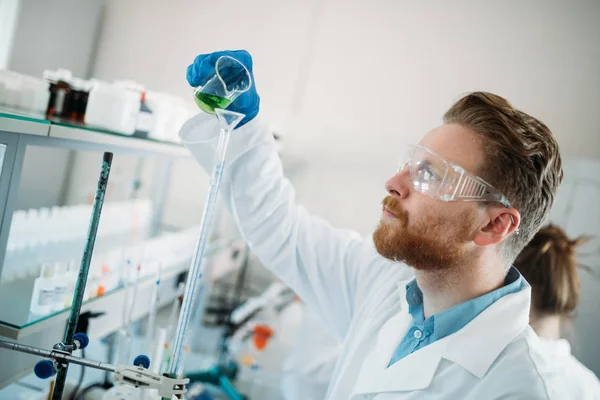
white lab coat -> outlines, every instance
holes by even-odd
[[[563,376],[570,392],[570,398],[575,399],[600,400],[600,381],[597,376],[574,357],[571,353],[571,348],[569,342],[564,339],[554,340],[539,337],[543,349],[553,363],[558,367],[560,372]]]
[[[224,171],[221,187],[222,198],[253,252],[318,314],[343,341],[343,348],[332,379],[327,398],[333,400],[447,399],[452,400],[511,399],[567,399],[563,383],[541,352],[539,340],[528,324],[530,288],[503,297],[459,331],[409,355],[387,369],[392,354],[410,325],[411,320],[405,298],[405,285],[413,274],[406,266],[381,258],[370,243],[363,240],[358,233],[334,228],[322,219],[309,215],[305,208],[294,203],[294,187],[283,177],[282,166],[271,131],[259,117],[233,132],[226,159],[228,164]],[[201,113],[186,123],[180,133],[182,140],[205,170],[210,172],[217,143],[219,126],[215,117]]]

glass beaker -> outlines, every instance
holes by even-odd
[[[252,78],[247,68],[238,60],[230,56],[221,56],[217,61],[215,65],[215,72],[203,86],[198,86],[194,92],[195,101],[199,108],[208,113],[215,114],[215,108],[225,109],[241,94],[249,90],[252,85]]]

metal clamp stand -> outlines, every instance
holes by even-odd
[[[135,358],[132,366],[111,364],[89,360],[71,355],[69,351],[86,347],[89,342],[86,334],[79,333],[75,335],[74,345],[69,348],[56,345],[52,351],[5,341],[0,341],[0,347],[10,350],[39,356],[47,358],[36,364],[34,371],[39,378],[48,378],[65,369],[70,363],[114,373],[115,380],[137,388],[148,389],[156,389],[161,397],[170,398],[174,395],[179,396],[187,392],[186,385],[190,379],[173,379],[149,372],[150,360],[146,355],[139,355]],[[53,395],[56,395],[56,390]]]
[[[81,309],[92,256],[98,228],[112,162],[113,154],[106,151],[103,155],[102,165],[92,209],[92,214],[84,251],[76,284],[71,308],[63,341],[53,347],[63,352],[68,355],[72,354],[73,349],[75,329],[76,329]],[[61,400],[65,385],[68,368],[68,363],[66,363],[59,368],[52,398],[54,400]]]

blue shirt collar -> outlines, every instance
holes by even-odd
[[[426,319],[424,317],[423,298],[423,294],[415,279],[414,279],[406,285],[406,298],[408,305],[408,310],[417,325],[422,325],[426,328],[433,327],[434,340],[438,340],[458,331],[466,325],[492,304],[505,295],[518,292],[526,285],[525,281],[521,275],[515,267],[511,267],[506,276],[504,286],[481,296],[457,305],[442,312],[434,315]]]

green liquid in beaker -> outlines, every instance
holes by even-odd
[[[199,108],[208,113],[213,114],[215,113],[214,109],[217,108],[226,109],[232,102],[231,100],[226,98],[215,95],[207,94],[200,92],[195,92],[195,101]]]

